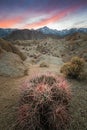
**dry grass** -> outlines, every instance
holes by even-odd
[[[70,82],[72,83],[72,94],[73,94],[72,98],[70,102],[70,110],[72,118],[71,125],[70,123],[70,128],[67,130],[87,130],[87,81],[85,80],[84,82],[82,81],[71,80]]]

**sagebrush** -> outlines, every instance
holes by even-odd
[[[78,78],[82,78],[84,74],[84,66],[85,64],[84,59],[77,57],[75,57],[71,59],[71,61],[66,63],[62,66],[60,71],[66,76],[68,77],[77,79]]]

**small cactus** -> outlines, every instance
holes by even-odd
[[[18,121],[17,119],[18,124],[16,125],[16,130],[17,130],[17,128],[23,130],[61,130],[66,130],[69,124],[70,117],[69,113],[68,108],[70,97],[69,85],[68,85],[67,81],[63,78],[50,73],[48,74],[41,74],[37,76],[34,77],[25,83],[25,89],[22,94],[19,107],[18,110]],[[23,86],[24,88],[24,85]]]

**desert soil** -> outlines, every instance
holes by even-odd
[[[63,41],[60,42],[60,40],[57,48],[59,49],[57,51],[55,46],[54,46],[55,48],[50,48],[51,51],[48,53],[49,52],[44,52],[43,49],[38,51],[36,48],[37,48],[37,43],[32,46],[31,44],[29,48],[29,46],[17,45],[16,46],[24,52],[25,52],[28,58],[26,59],[25,63],[28,69],[28,73],[27,75],[23,77],[17,78],[4,77],[0,76],[0,130],[14,130],[14,127],[16,119],[17,113],[16,114],[19,98],[20,100],[21,87],[22,85],[27,79],[35,74],[40,73],[45,73],[50,72],[55,73],[59,75],[60,73],[60,69],[61,65],[63,65],[62,55],[63,45],[61,47],[60,43]],[[82,81],[70,80],[68,81],[71,85],[72,97],[70,104],[70,109],[71,117],[72,117],[70,126],[69,130],[87,130],[87,82],[86,80]],[[40,63],[42,63],[44,62],[49,66],[47,67],[40,67]],[[54,42],[49,40],[48,42]],[[53,49],[54,51],[55,49],[55,53],[53,53]],[[46,40],[45,43],[47,42]],[[38,48],[40,49],[39,46]],[[43,55],[42,53],[43,50]],[[57,40],[56,42],[58,42]],[[59,53],[56,53],[57,52]]]

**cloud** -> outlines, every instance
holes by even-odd
[[[38,0],[17,0],[13,1],[11,0],[5,1],[7,0],[1,0],[0,3],[0,27],[5,28],[13,27],[24,28],[36,28],[53,23],[54,23],[66,17],[67,19],[69,13],[72,14],[77,10],[87,5],[87,2],[84,0],[60,0],[62,1],[56,0],[42,0],[44,1]],[[46,15],[46,17],[44,18],[40,18],[38,17],[43,16]],[[82,10],[79,10],[79,14],[81,12]],[[72,7],[69,5],[73,5]],[[34,22],[30,23],[32,21]],[[72,15],[71,16],[72,18]],[[29,23],[28,22],[29,20]]]
[[[7,20],[3,19],[5,20],[0,20],[0,27],[5,28],[13,27],[14,25],[20,22],[22,22],[20,21],[24,18],[20,17],[14,17],[16,18],[5,19]]]
[[[20,20],[13,20],[13,19],[9,21],[4,21],[0,22],[0,27],[3,28],[7,28],[11,27],[19,21]]]
[[[80,21],[73,24],[75,25],[80,25],[86,23],[87,23],[87,21],[81,20],[83,21]]]
[[[3,16],[0,16],[0,27],[5,28],[13,27],[17,25],[18,24],[26,23],[25,22],[26,20],[30,18],[34,17],[34,13],[32,11],[28,10],[25,11],[20,13],[19,11],[17,15],[17,13],[15,13],[7,15],[3,14]]]
[[[74,28],[78,27],[76,28],[85,27],[86,29],[87,25],[87,20],[82,20],[84,21],[79,21],[74,23],[72,27]]]
[[[24,28],[37,28],[42,26],[47,25],[51,23],[53,23],[60,20],[61,19],[67,16],[69,14],[67,13],[72,13],[78,9],[80,7],[78,6],[75,6],[65,9],[64,10],[59,12],[48,18],[46,18],[34,23],[25,25]]]

